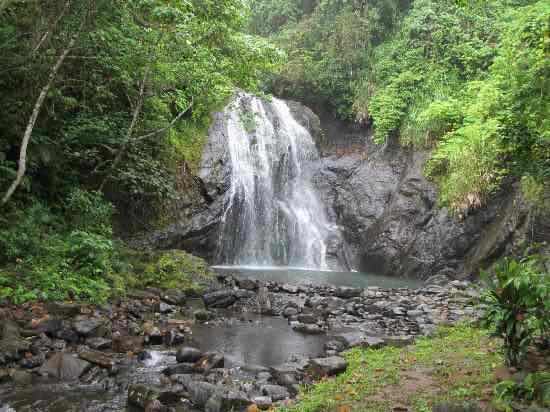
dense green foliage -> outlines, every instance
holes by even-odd
[[[497,335],[504,338],[505,357],[508,363],[513,366],[519,366],[526,356],[528,348],[536,337],[550,340],[550,276],[545,272],[543,263],[540,258],[530,257],[519,261],[511,259],[505,259],[497,264],[494,269],[494,275],[486,276],[489,287],[482,300],[487,306],[486,319],[489,326],[493,327]]]
[[[267,7],[274,1],[262,0],[254,7],[256,19],[270,23],[261,26],[254,22],[251,27],[264,35],[267,31],[288,54],[288,60],[280,74],[272,80],[273,91],[308,101],[320,100],[324,104],[332,106],[339,115],[374,125],[375,141],[382,143],[392,136],[399,136],[401,143],[432,150],[433,154],[426,170],[427,175],[439,184],[441,203],[460,213],[483,205],[495,191],[506,176],[527,176],[539,187],[550,180],[550,127],[548,116],[550,109],[550,6],[547,1],[521,0],[496,0],[477,2],[420,0],[410,1],[384,0],[368,1],[320,0],[305,8],[303,2],[296,0],[275,1],[281,7]],[[294,10],[285,21],[280,15],[282,10]],[[539,190],[548,193],[548,187]]]
[[[33,298],[62,299],[66,297],[100,299],[116,284],[114,275],[125,271],[117,267],[117,247],[112,236],[112,214],[127,228],[139,229],[155,218],[163,203],[177,196],[177,179],[195,168],[199,161],[211,111],[222,105],[237,87],[255,91],[265,73],[276,65],[281,55],[263,39],[245,33],[248,9],[242,0],[138,0],[124,1],[88,0],[23,1],[8,0],[0,2],[0,190],[2,198],[15,177],[23,136],[34,108],[38,108],[38,116],[30,138],[24,179],[6,205],[0,205],[0,258],[2,295],[25,300]],[[41,106],[38,97],[53,75],[53,82]],[[55,74],[55,63],[61,64]]]

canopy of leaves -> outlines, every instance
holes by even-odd
[[[506,176],[530,176],[542,186],[550,180],[550,127],[548,118],[550,81],[550,4],[546,1],[524,0],[459,1],[416,0],[412,1],[382,0],[368,1],[318,0],[307,11],[298,0],[277,2],[298,11],[282,24],[261,26],[287,52],[288,60],[279,74],[272,79],[273,91],[311,102],[317,102],[332,106],[337,114],[374,127],[375,141],[383,144],[390,136],[398,135],[402,144],[432,150],[433,156],[427,167],[427,174],[440,185],[440,202],[458,213],[483,205]],[[269,1],[255,2],[253,17],[272,21],[278,20],[279,9],[266,7]]]

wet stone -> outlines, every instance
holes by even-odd
[[[218,352],[210,352],[203,355],[204,356],[197,361],[194,365],[195,370],[197,371],[206,373],[215,368],[224,368],[224,355]]]
[[[290,397],[290,393],[286,387],[278,385],[263,385],[260,389],[263,395],[268,396],[274,401],[284,400]]]
[[[89,336],[93,334],[97,330],[105,323],[105,320],[101,318],[91,318],[77,317],[73,323],[73,327],[76,332],[80,335],[85,336]]]
[[[344,358],[337,356],[330,356],[332,357],[311,359],[307,368],[309,373],[315,377],[320,378],[326,376],[332,376],[345,371],[347,368],[347,362]]]
[[[195,405],[199,407],[204,407],[208,401],[216,391],[216,386],[210,383],[199,381],[191,381],[185,386],[189,394],[189,400]]]
[[[177,362],[188,362],[193,363],[199,360],[202,356],[202,352],[199,350],[195,348],[191,347],[182,347],[180,348],[179,348],[176,354],[176,358]]]
[[[111,348],[112,344],[112,340],[110,339],[99,337],[94,337],[86,339],[86,344],[91,348],[97,350],[105,350]]]
[[[267,396],[257,396],[253,398],[252,397],[252,402],[261,410],[266,410],[270,409],[273,403],[273,401],[271,397]]]
[[[89,362],[65,353],[57,353],[49,359],[46,362],[40,369],[41,374],[46,375],[66,381],[76,380],[92,366]]]

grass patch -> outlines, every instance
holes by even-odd
[[[432,338],[420,338],[415,345],[406,348],[354,349],[347,352],[345,356],[349,363],[348,370],[334,379],[328,379],[304,389],[295,405],[279,410],[283,412],[314,412],[337,411],[386,412],[398,406],[417,412],[430,411],[433,404],[440,401],[473,401],[483,403],[490,401],[494,379],[494,369],[502,365],[503,361],[498,340],[489,337],[488,332],[465,325],[441,328]]]

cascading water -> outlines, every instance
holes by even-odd
[[[311,176],[307,165],[318,158],[318,153],[311,135],[292,115],[286,102],[273,98],[270,102],[243,94],[238,97],[225,113],[227,120],[227,142],[231,163],[231,187],[227,193],[218,251],[218,262],[226,265],[282,266],[327,269],[327,239],[338,230],[329,221],[325,210],[311,184]]]

